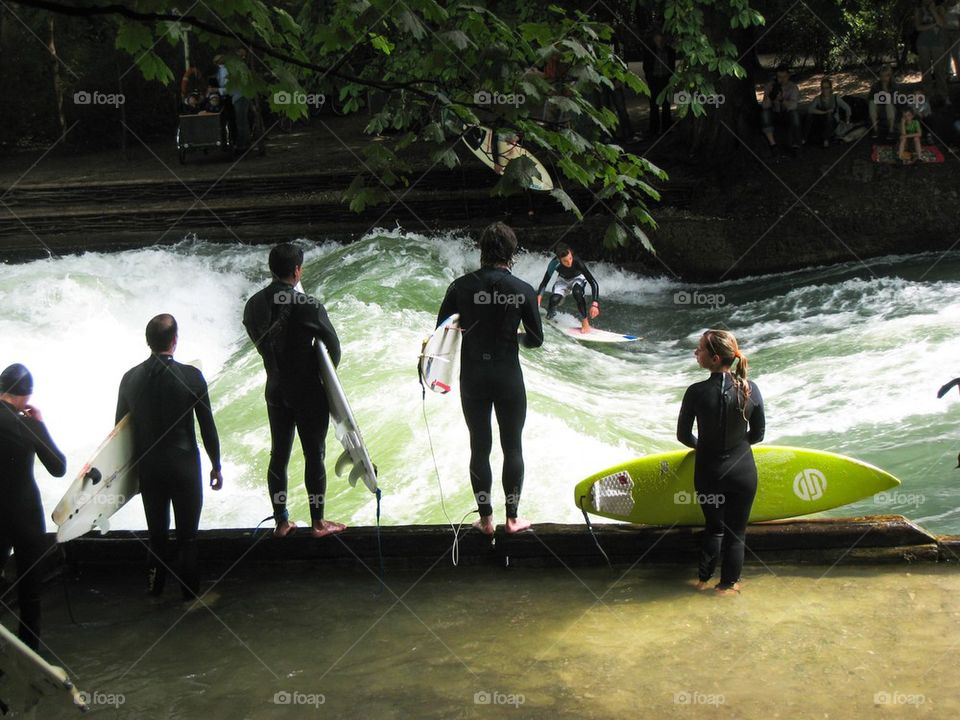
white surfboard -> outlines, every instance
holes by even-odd
[[[58,526],[57,539],[60,544],[81,536],[98,527],[103,533],[109,530],[109,518],[139,492],[139,477],[133,465],[134,457],[134,444],[129,413],[116,425],[91,458],[84,466],[54,510],[51,518]]]
[[[569,337],[581,342],[592,343],[626,343],[638,341],[643,337],[608,331],[591,326],[588,333],[582,333],[580,322],[570,316],[560,315],[548,321]]]
[[[57,537],[58,543],[65,543],[98,528],[103,533],[109,532],[109,519],[139,493],[139,478],[134,466],[134,442],[129,413],[111,431],[88,462],[82,467],[78,475],[52,513],[52,519],[58,526]],[[185,363],[200,369],[200,361]]]
[[[328,400],[330,413],[336,436],[345,450],[338,458],[335,464],[335,474],[341,478],[350,469],[348,480],[351,486],[356,486],[357,479],[362,479],[369,490],[374,493],[377,491],[377,471],[364,444],[360,430],[346,396],[329,353],[322,342],[317,342],[317,349],[320,360],[320,371],[323,384]]]
[[[452,388],[456,357],[459,350],[462,333],[459,326],[459,316],[457,312],[446,319],[423,344],[418,367],[422,384],[431,390],[441,394],[449,393]]]
[[[528,157],[534,164],[539,177],[532,177],[529,186],[532,190],[547,192],[553,190],[554,185],[547,169],[530,151],[520,146],[515,139],[497,134],[497,145],[496,162],[494,161],[493,144],[493,129],[484,126],[477,125],[466,128],[462,135],[462,140],[476,157],[488,167],[501,175],[510,161],[520,157]]]
[[[75,706],[80,711],[85,712],[89,709],[83,701],[82,694],[76,689],[64,669],[52,665],[25,644],[4,626],[0,625],[0,669],[4,673],[0,678],[0,701],[25,712],[37,705],[44,696],[61,695],[66,702]]]

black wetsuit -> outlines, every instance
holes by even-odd
[[[329,424],[329,405],[322,383],[315,340],[323,342],[335,366],[339,364],[341,353],[339,340],[323,305],[316,299],[296,290],[290,284],[277,280],[250,298],[245,307],[243,322],[248,334],[262,357],[267,375],[265,394],[271,435],[271,454],[268,472],[268,485],[276,522],[286,521],[287,468],[291,454],[295,430],[299,435],[305,459],[304,476],[312,521],[317,522],[323,519],[326,476],[324,464],[326,436]]]
[[[757,488],[757,472],[751,446],[763,439],[765,428],[764,410],[760,390],[749,380],[750,398],[744,404],[729,373],[715,372],[706,380],[690,386],[684,396],[678,420],[677,435],[679,442],[696,449],[695,468],[695,490],[706,521],[704,541],[699,570],[699,578],[704,582],[712,576],[721,553],[723,557],[720,586],[727,589],[739,580],[743,564],[746,527]],[[694,437],[691,429],[695,418],[699,437]]]
[[[461,404],[470,435],[471,450],[470,471],[472,484],[481,516],[491,516],[492,473],[489,458],[492,445],[491,410],[496,412],[504,458],[502,478],[507,518],[516,518],[523,481],[522,431],[526,414],[526,393],[519,358],[517,329],[522,321],[525,330],[524,345],[533,349],[543,344],[543,332],[534,291],[530,285],[516,278],[505,268],[484,267],[457,279],[449,286],[439,312],[437,326],[454,313],[460,313],[460,326],[463,330],[461,353]]]
[[[199,369],[176,362],[171,356],[154,354],[125,374],[120,385],[116,415],[117,423],[130,412],[141,494],[150,538],[150,557],[148,565],[149,589],[155,596],[162,593],[168,567],[168,540],[171,502],[173,507],[179,556],[179,581],[184,599],[196,598],[199,587],[196,540],[203,500],[200,460],[194,425],[194,413],[198,421],[205,449],[215,471],[220,469],[220,446],[205,379]]]
[[[558,258],[553,258],[550,263],[537,291],[538,296],[542,295],[555,271],[563,280],[571,280],[581,275],[590,286],[593,301],[598,303],[599,295],[599,285],[584,263],[578,258],[574,258],[570,268],[563,265]],[[580,320],[588,317],[586,302],[584,295],[583,282],[573,284],[571,291],[576,301]],[[548,301],[547,314],[548,319],[554,316],[557,308],[564,298],[564,294],[552,293]]]
[[[23,416],[13,406],[0,401],[0,491],[5,499],[0,504],[0,570],[5,564],[12,547],[16,556],[18,575],[16,584],[20,617],[18,637],[35,651],[40,646],[41,588],[40,562],[45,552],[45,519],[39,490],[34,477],[34,460],[38,457],[49,473],[56,477],[62,477],[66,471],[65,457],[55,445],[44,424]]]

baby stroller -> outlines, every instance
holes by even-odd
[[[204,97],[199,93],[194,92],[184,99],[180,109],[176,140],[180,164],[185,164],[188,151],[200,150],[206,155],[210,149],[219,149],[226,152],[230,150],[232,146],[228,124],[224,120],[222,99],[216,92]]]

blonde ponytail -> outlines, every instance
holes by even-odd
[[[707,350],[712,354],[720,357],[722,364],[726,366],[737,389],[738,397],[741,401],[741,410],[746,414],[746,408],[751,392],[750,384],[748,380],[748,368],[749,362],[747,356],[740,351],[736,337],[732,333],[722,330],[707,330],[703,336]]]

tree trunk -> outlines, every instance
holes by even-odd
[[[121,151],[125,158],[129,160],[128,152],[126,112],[125,114],[126,103],[122,102],[119,107],[120,113],[120,141]],[[114,53],[115,64],[118,80],[118,95],[123,98],[123,75],[121,74],[116,54]]]
[[[55,26],[54,15],[51,13],[48,18],[48,29],[49,33],[48,50],[51,56],[53,72],[53,82],[57,112],[57,117],[59,122],[61,138],[66,135],[67,129],[66,119],[64,111],[64,96],[60,62],[57,54],[55,42]]]
[[[755,51],[756,33],[754,28],[731,31],[729,27],[729,18],[726,14],[714,11],[705,14],[704,28],[714,47],[719,47],[725,39],[729,39],[738,47],[747,76],[743,79],[728,77],[715,80],[715,85],[724,97],[724,102],[715,108],[709,108],[706,117],[693,118],[691,113],[685,122],[690,126],[690,144],[692,157],[710,164],[724,164],[740,147],[741,143],[750,144],[759,132],[755,86],[761,78],[761,68]]]

